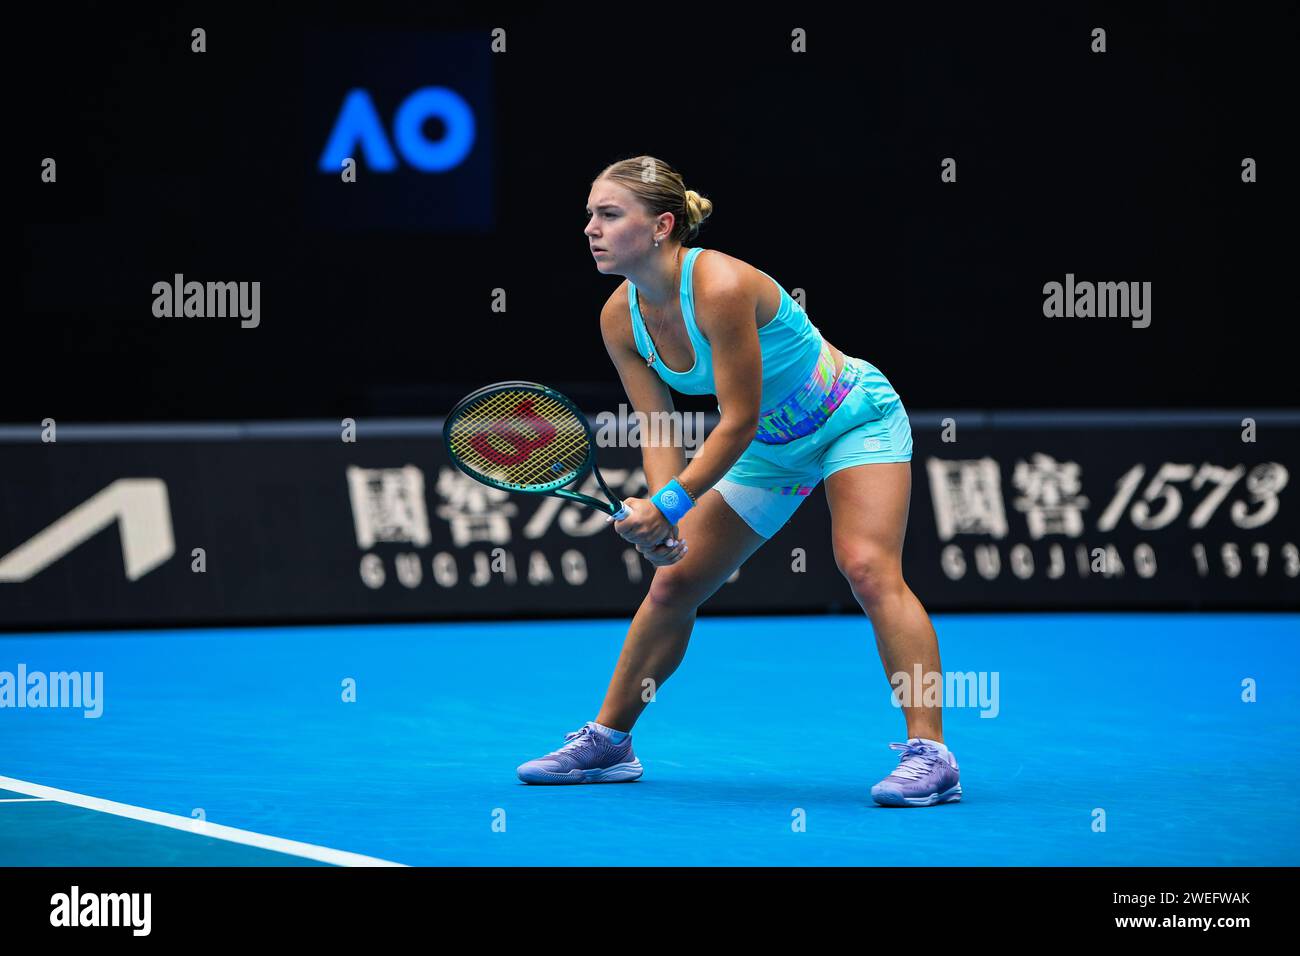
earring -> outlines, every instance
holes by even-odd
[[[660,244],[660,243],[657,239],[654,244],[655,248],[658,248]]]

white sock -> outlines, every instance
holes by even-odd
[[[613,729],[600,724],[597,722],[591,721],[595,728],[616,744],[622,743],[629,733]]]

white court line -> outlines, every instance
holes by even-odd
[[[47,798],[41,797],[24,797],[22,798],[0,798],[0,803],[36,802],[49,802]]]
[[[98,798],[6,777],[0,775],[0,789],[26,794],[30,797],[48,800],[235,843],[341,866],[405,866],[391,861],[267,835]]]

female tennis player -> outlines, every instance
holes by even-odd
[[[683,184],[682,176],[657,158],[642,156],[615,162],[590,187],[585,233],[598,271],[626,277],[602,308],[603,340],[634,410],[648,414],[674,411],[670,391],[716,395],[721,419],[688,465],[682,447],[643,445],[644,469],[653,497],[623,499],[632,514],[614,528],[657,568],[645,599],[634,617],[600,712],[558,750],[518,767],[519,778],[527,783],[570,784],[636,780],[644,770],[632,750],[631,729],[644,708],[644,679],[661,688],[683,659],[698,609],[763,542],[779,530],[819,482],[824,480],[832,521],[832,546],[837,565],[872,624],[885,674],[941,673],[937,639],[927,614],[902,577],[901,556],[910,497],[911,428],[903,403],[885,376],[871,363],[846,355],[824,339],[800,305],[765,272],[719,251],[688,247],[713,204]],[[893,773],[871,788],[875,802],[888,806],[929,806],[961,799],[958,763],[943,741],[941,708],[904,702],[908,742],[889,744],[902,755]]]

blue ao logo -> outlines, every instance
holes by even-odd
[[[460,164],[472,149],[476,136],[476,123],[470,106],[457,92],[445,87],[430,86],[413,91],[400,105],[393,118],[391,142],[373,101],[366,90],[357,88],[347,94],[318,163],[318,170],[324,173],[336,173],[346,158],[361,156],[369,169],[379,172],[392,172],[398,169],[398,153],[407,165],[426,173],[446,172]],[[440,120],[446,129],[442,138],[434,142],[424,137],[423,126],[431,117]]]
[[[673,509],[677,507],[679,500],[679,494],[675,491],[670,489],[663,492],[661,499],[664,505],[669,509]]]

